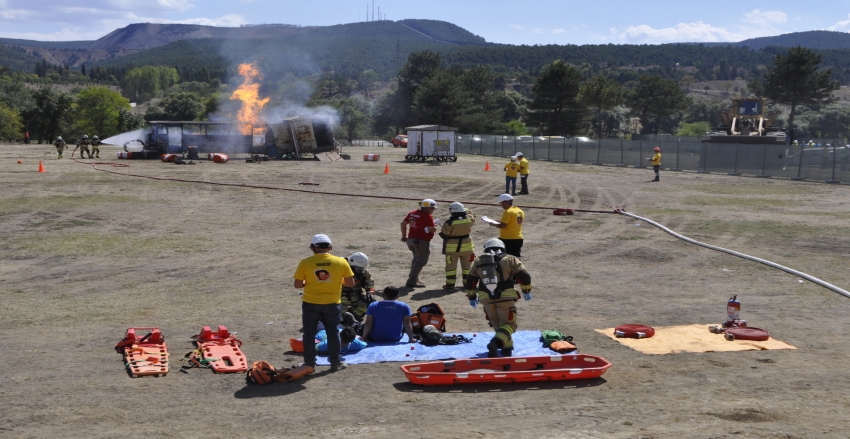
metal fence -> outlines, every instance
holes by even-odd
[[[668,141],[625,140],[621,139],[600,139],[553,137],[509,136],[469,134],[456,134],[456,152],[474,154],[508,157],[521,150],[527,159],[635,167],[642,168],[647,166],[646,158],[652,156],[654,147],[661,146],[663,156],[662,166],[669,170],[785,178],[792,179],[850,183],[850,147],[846,147],[843,139],[812,139],[817,143],[830,146],[820,146],[773,144],[727,144],[701,142],[692,138],[672,138]]]

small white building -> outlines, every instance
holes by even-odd
[[[406,128],[408,139],[406,161],[425,161],[431,158],[437,161],[456,161],[455,148],[455,135],[457,128],[438,125],[420,125]]]

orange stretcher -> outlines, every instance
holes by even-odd
[[[193,337],[200,353],[202,361],[210,366],[216,373],[223,373],[246,372],[248,369],[247,359],[240,349],[242,342],[229,332],[225,326],[218,326],[217,331],[212,331],[209,326],[204,326],[199,334]]]
[[[600,377],[612,364],[601,357],[581,354],[570,355],[463,359],[450,361],[441,361],[404,365],[401,368],[408,380],[414,384],[429,386],[468,384],[510,383],[588,379]]]
[[[124,339],[115,346],[116,351],[123,354],[126,369],[132,377],[147,376],[165,376],[169,370],[169,355],[164,340],[164,336],[158,328],[150,327],[134,327],[127,329]]]

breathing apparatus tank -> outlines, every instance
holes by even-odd
[[[487,289],[492,296],[498,286],[500,280],[494,256],[492,253],[483,253],[479,258],[479,267],[481,267],[481,276],[480,281]]]

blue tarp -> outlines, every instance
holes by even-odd
[[[368,342],[368,346],[359,352],[348,354],[343,354],[343,360],[349,364],[359,364],[383,362],[413,362],[468,358],[479,358],[487,356],[487,345],[494,335],[494,331],[484,333],[455,333],[471,339],[472,343],[463,343],[456,345],[448,345],[426,346],[419,343],[408,343],[406,335],[399,343],[380,343]],[[513,334],[514,346],[513,356],[532,356],[561,355],[543,346],[539,339],[541,334],[539,330],[522,330]],[[326,357],[320,357],[316,360],[318,365],[330,365]]]

